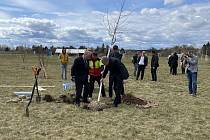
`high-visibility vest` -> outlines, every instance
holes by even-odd
[[[61,64],[67,64],[68,62],[68,54],[62,54],[64,53],[60,54],[60,58]]]
[[[96,59],[98,60],[91,60],[87,63],[89,63],[89,75],[96,76],[100,76],[101,74],[101,70],[100,69],[102,65],[101,61],[99,60],[101,59]]]

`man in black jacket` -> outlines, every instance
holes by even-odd
[[[109,56],[110,57],[116,58],[121,61],[122,57],[122,54],[119,53],[119,49],[117,45],[114,45],[112,51]],[[114,83],[112,75],[110,75],[109,78],[109,97],[112,98],[113,94],[113,83]],[[124,88],[122,91],[122,94],[124,94]]]
[[[171,60],[172,74],[173,75],[177,75],[178,59],[178,56],[176,52],[175,52],[172,57]]]
[[[137,53],[133,56],[132,61],[132,62],[134,66],[134,77],[136,77],[136,75],[138,67],[138,56],[139,52],[135,52]]]
[[[119,59],[121,62],[122,56],[123,55],[119,53],[119,49],[117,45],[114,45],[112,51],[113,52],[111,52],[109,57],[113,57]]]
[[[71,73],[72,79],[75,79],[76,91],[76,99],[75,104],[80,105],[80,100],[83,88],[84,85],[83,100],[83,102],[88,103],[89,103],[87,99],[89,92],[88,75],[89,72],[87,60],[91,59],[91,52],[89,51],[84,51],[86,52],[82,55],[84,56],[79,56],[79,57],[75,59],[71,69]]]
[[[123,88],[123,80],[124,80],[128,79],[129,75],[129,74],[126,68],[122,62],[115,58],[109,58],[105,56],[103,57],[102,58],[102,62],[105,66],[105,69],[103,73],[103,78],[105,78],[109,70],[110,74],[110,76],[112,76],[113,77],[114,87],[115,94],[116,96],[114,100],[114,103],[113,103],[116,108],[121,102],[121,95]]]
[[[141,80],[143,80],[144,76],[144,72],[146,67],[148,63],[148,58],[149,57],[145,56],[145,52],[143,51],[139,53],[139,56],[137,61],[138,65],[137,75],[136,79],[137,81],[140,75],[141,72]]]
[[[159,58],[156,53],[156,51],[152,51],[151,67],[151,69],[152,81],[157,81],[157,69],[159,66]]]

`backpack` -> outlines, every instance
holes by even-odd
[[[127,80],[129,77],[129,73],[127,69],[123,63],[122,62],[122,67],[121,72],[122,70],[122,76],[123,80]]]

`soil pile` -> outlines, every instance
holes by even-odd
[[[130,94],[126,94],[128,95],[124,95],[122,98],[122,102],[128,105],[136,105],[136,107],[140,108],[144,108],[144,109],[153,107],[157,107],[158,105],[159,104],[150,101],[144,100],[146,99],[138,98]]]
[[[104,103],[93,101],[88,104],[84,104],[83,106],[83,109],[85,109],[93,111],[103,111],[105,109],[110,108],[113,106]]]

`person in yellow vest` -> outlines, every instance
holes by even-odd
[[[90,75],[89,82],[90,86],[89,97],[92,98],[92,94],[94,89],[94,86],[95,80],[98,84],[100,88],[100,85],[101,75],[102,77],[101,72],[103,69],[103,64],[99,58],[98,57],[96,52],[94,52],[93,51],[91,60],[88,61],[89,69],[89,77]],[[102,97],[106,97],[105,92],[104,86],[102,83],[102,89],[101,94],[102,92]]]
[[[66,49],[62,49],[62,52],[59,57],[60,58],[61,66],[61,76],[64,81],[64,79],[67,80],[67,72],[68,58],[68,54],[66,53]]]

